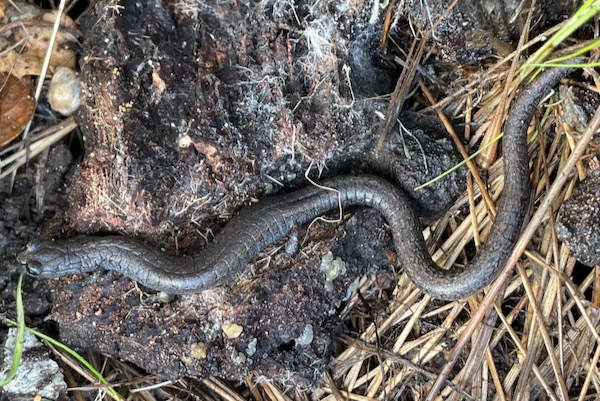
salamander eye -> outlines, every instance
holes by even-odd
[[[41,275],[43,271],[43,265],[40,263],[36,261],[29,261],[26,265],[26,269],[28,273],[32,275],[37,276]]]

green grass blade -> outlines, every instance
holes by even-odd
[[[29,332],[40,338],[45,340],[54,346],[66,352],[78,361],[83,365],[91,372],[95,375],[100,382],[104,384],[109,384],[106,380],[91,364],[75,351],[63,344],[49,336],[34,329],[26,327],[24,329]],[[120,395],[111,387],[108,387],[109,391],[114,395],[116,399],[122,399]],[[6,321],[10,324],[15,325],[18,323],[6,318]]]
[[[24,320],[24,313],[21,290],[23,274],[21,274],[18,281],[16,297],[17,317],[17,322],[12,323],[17,327],[17,334],[15,344],[15,348],[13,356],[13,360],[10,372],[8,378],[0,382],[0,387],[4,386],[10,382],[15,376],[19,366],[23,350],[24,342],[25,325]]]
[[[463,165],[474,158],[484,150],[495,142],[499,140],[503,135],[503,133],[501,133],[491,141],[487,144],[475,152],[471,155],[470,155],[468,159],[462,161],[431,180],[415,188],[414,191],[417,191],[426,187],[430,185],[449,174]]]

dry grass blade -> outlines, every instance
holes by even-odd
[[[589,124],[573,152],[569,158],[564,170],[561,171],[541,203],[540,206],[525,229],[510,258],[500,275],[491,287],[488,293],[473,318],[467,329],[463,332],[452,353],[433,386],[426,400],[433,400],[435,396],[439,393],[445,381],[466,345],[478,326],[477,322],[482,319],[485,313],[494,302],[497,295],[507,279],[520,256],[524,251],[527,244],[533,236],[537,228],[545,216],[549,206],[568,178],[571,172],[584,153],[590,140],[600,126],[600,107]]]
[[[71,116],[50,129],[56,130],[54,132],[48,135],[40,135],[38,139],[33,140],[30,144],[26,146],[24,145],[26,141],[23,141],[17,144],[21,148],[4,159],[0,159],[0,179],[1,179],[10,175],[25,164],[28,160],[36,156],[63,138],[78,126],[76,124]]]
[[[435,109],[440,119],[441,119],[451,138],[457,147],[462,156],[467,162],[467,166],[473,177],[477,183],[485,202],[489,214],[495,217],[495,208],[491,198],[485,189],[486,187],[480,176],[477,168],[473,162],[469,160],[469,156],[448,118],[439,109]],[[427,88],[421,80],[419,80],[419,85],[431,103],[435,103],[431,94]]]
[[[490,127],[486,132],[481,143],[482,147],[490,143],[500,133],[506,112],[504,112],[509,101],[509,94],[512,82],[519,65],[519,55],[521,54],[533,15],[536,1],[534,0],[530,6],[525,25],[518,44],[515,56],[512,61],[505,86],[501,97],[500,102]],[[498,142],[496,141],[482,153],[477,158],[478,163],[483,169],[487,169],[495,159],[496,155]]]
[[[64,352],[60,349],[56,348],[50,343],[46,342],[46,346],[65,364],[74,371],[83,377],[89,382],[93,383],[97,383],[97,377],[91,372],[83,366],[72,356]],[[115,394],[109,391],[105,388],[92,388],[100,393],[99,394],[107,395],[114,400],[121,401]]]
[[[403,69],[395,88],[389,105],[386,113],[384,127],[382,128],[380,136],[375,146],[375,154],[379,154],[384,144],[393,124],[396,120],[408,92],[413,81],[420,61],[424,52],[427,40],[433,35],[435,30],[439,24],[450,12],[454,8],[458,1],[454,0],[436,22],[431,29],[423,33],[423,36],[417,45],[417,39],[415,38],[412,44],[405,63],[409,67]]]
[[[219,395],[223,400],[228,401],[242,401],[245,399],[241,397],[234,391],[222,380],[214,377],[211,377],[203,381],[203,382],[207,387]]]

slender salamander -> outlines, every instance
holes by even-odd
[[[486,242],[468,265],[464,268],[442,269],[433,262],[426,248],[419,221],[403,192],[390,182],[378,177],[366,175],[336,177],[320,184],[337,191],[326,190],[316,187],[309,187],[287,194],[269,198],[244,209],[228,223],[217,238],[196,254],[174,258],[136,239],[117,236],[91,237],[76,237],[71,239],[31,243],[16,259],[25,264],[30,274],[45,278],[53,278],[68,274],[76,274],[103,269],[117,271],[151,288],[175,294],[189,294],[212,288],[225,282],[244,269],[254,256],[267,246],[285,236],[298,224],[303,224],[337,207],[358,206],[372,207],[381,212],[389,224],[400,262],[413,282],[424,292],[435,298],[451,300],[463,298],[480,291],[495,279],[505,264],[518,238],[528,211],[530,189],[527,144],[527,131],[534,112],[545,94],[574,68],[550,68],[538,76],[515,100],[504,127],[503,151],[504,161],[504,191],[494,223]]]

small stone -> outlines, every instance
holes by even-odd
[[[311,324],[307,324],[305,327],[304,331],[299,337],[295,339],[296,344],[299,345],[309,345],[313,340],[313,328]]]
[[[26,331],[24,341],[23,352],[19,366],[15,376],[9,383],[2,387],[6,399],[31,399],[38,394],[47,399],[57,399],[61,393],[66,389],[67,385],[57,363],[50,357],[48,349],[43,346],[32,333]],[[9,374],[12,362],[15,345],[17,329],[11,328],[7,339],[4,345],[2,365],[0,368],[0,380],[4,380]]]
[[[247,347],[246,352],[249,356],[252,356],[256,351],[257,342],[257,338],[254,338],[253,340],[249,342]]]
[[[204,359],[206,356],[206,345],[202,342],[198,342],[191,345],[190,353],[190,357],[197,359]]]
[[[339,276],[346,273],[345,263],[342,259],[338,257],[334,259],[333,254],[329,252],[324,255],[321,264],[321,271],[326,275],[327,281],[332,281]]]
[[[57,111],[66,116],[73,114],[80,106],[80,90],[81,80],[78,73],[66,67],[57,67],[50,84],[48,98],[51,106],[53,110]]]
[[[227,323],[229,322],[222,324],[222,330],[226,337],[231,339],[238,338],[241,334],[243,330],[243,327],[234,323]]]

